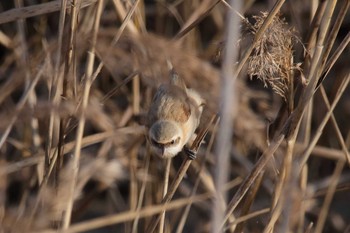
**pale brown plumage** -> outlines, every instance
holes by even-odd
[[[182,89],[174,85],[168,84],[162,84],[158,89],[153,99],[152,104],[150,108],[150,112],[149,116],[150,123],[160,119],[167,120],[171,120],[183,123],[187,121],[191,114],[191,110],[188,98],[186,92]]]
[[[176,155],[191,138],[195,130],[198,126],[202,110],[203,101],[197,92],[186,88],[184,81],[172,70],[169,84],[164,84],[159,87],[152,101],[148,115],[148,125],[149,131],[148,138],[156,153],[161,155],[161,157],[171,157]]]

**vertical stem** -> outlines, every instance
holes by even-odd
[[[339,159],[336,165],[336,167],[332,176],[331,179],[330,185],[327,191],[320,213],[314,233],[321,233],[323,230],[326,218],[329,211],[329,208],[333,198],[338,182],[345,164],[345,160],[343,159]]]
[[[214,203],[213,220],[211,232],[220,232],[221,224],[224,218],[224,211],[220,202],[220,198],[222,197],[226,203],[226,193],[221,193],[228,178],[228,168],[230,147],[233,129],[232,130],[233,122],[233,116],[236,109],[236,100],[234,96],[236,76],[234,76],[234,65],[238,55],[238,51],[235,47],[239,37],[240,31],[240,18],[233,11],[229,11],[227,28],[226,41],[228,41],[223,61],[221,85],[221,120],[219,126],[217,143],[215,148],[217,157],[217,161],[215,169],[215,175],[216,189],[217,191]],[[230,1],[233,8],[240,12],[241,8],[241,1]]]
[[[166,167],[164,176],[163,187],[163,193],[162,197],[164,198],[166,194],[168,191],[169,178],[170,172],[171,162],[172,158],[167,158],[166,161]],[[159,233],[163,233],[164,231],[165,215],[165,211],[163,211],[163,213],[161,215],[159,231]]]
[[[85,112],[88,104],[90,89],[92,82],[92,73],[94,64],[95,54],[95,47],[97,39],[97,34],[99,26],[102,11],[103,1],[99,1],[97,7],[94,26],[93,31],[93,36],[92,41],[91,50],[88,54],[85,83],[83,91],[82,102],[76,137],[76,143],[74,151],[74,155],[72,163],[73,167],[72,181],[69,188],[69,194],[70,194],[67,205],[66,211],[63,218],[63,229],[67,229],[70,224],[73,206],[74,201],[74,197],[75,187],[77,183],[80,157],[81,153],[82,140],[84,131],[85,121],[86,121]],[[78,1],[74,0],[72,4],[72,11],[76,11],[77,2]],[[77,15],[77,12],[73,13],[72,12],[72,16]],[[76,17],[71,20],[77,20]]]
[[[148,181],[147,182],[147,177],[144,177],[143,181],[142,179],[142,184],[140,190],[137,206],[136,211],[140,211],[141,208],[145,197],[146,185]],[[145,161],[145,165],[143,166],[145,171],[145,174],[148,174],[149,170],[151,154],[149,152],[146,156]],[[137,233],[138,231],[138,227],[139,217],[136,217],[133,223],[132,230],[131,232],[133,233]]]
[[[62,93],[59,93],[62,84],[59,79],[60,75],[61,56],[62,50],[63,39],[64,29],[64,24],[66,16],[66,12],[67,0],[62,0],[61,3],[59,22],[58,35],[58,42],[56,58],[56,64],[55,62],[53,77],[51,81],[51,85],[49,91],[49,100],[54,104],[59,104],[60,100],[59,96]],[[51,161],[51,157],[50,152],[52,147],[54,132],[54,127],[56,116],[55,111],[51,111],[49,121],[48,131],[46,139],[45,164],[45,169],[46,169],[45,173],[47,173],[50,166]]]
[[[303,198],[307,188],[308,170],[308,166],[304,166],[301,172],[300,179],[300,192]],[[301,203],[300,208],[299,214],[298,219],[299,217],[298,223],[298,227],[297,231],[298,233],[302,233],[304,232],[305,218],[305,213],[307,209],[306,205],[303,203]]]

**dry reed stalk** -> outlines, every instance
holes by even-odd
[[[145,177],[142,181],[138,200],[137,205],[136,211],[140,211],[142,207],[143,199],[144,201],[146,186],[147,180]],[[151,154],[149,152],[146,156],[145,161],[145,165],[143,166],[145,170],[145,174],[148,174],[150,163]],[[135,233],[139,232],[138,231],[139,216],[136,216],[133,222],[132,228],[132,232]]]
[[[307,192],[307,194],[305,198],[308,199],[317,198],[321,197],[326,196],[327,192],[328,189],[331,184],[332,180],[332,174],[330,174],[330,175],[324,178],[319,180],[316,182],[310,182],[307,188],[306,194]],[[336,188],[336,192],[339,192],[345,190],[349,190],[349,186],[347,184],[350,179],[350,174],[345,172],[342,175],[339,179],[338,184]],[[337,162],[341,160],[341,159],[337,161],[335,162]]]
[[[11,48],[12,46],[11,47],[12,43],[10,37],[5,34],[4,32],[0,31],[0,44],[6,47],[7,48]]]
[[[322,146],[318,146],[316,145],[312,151],[311,154],[314,156],[328,159],[333,160],[339,160],[339,158],[343,158],[344,156],[344,152],[341,150],[333,149]],[[298,142],[296,146],[297,150],[298,151],[302,151],[304,148],[305,150],[305,144],[300,144]]]
[[[180,12],[186,24],[190,18],[194,16],[198,11],[198,10],[205,10],[205,5],[207,5],[208,4],[210,0],[206,0],[199,2],[195,2],[187,1],[183,3],[179,9]],[[195,51],[200,45],[201,44],[197,42],[200,41],[200,33],[199,35],[198,30],[196,27],[192,27],[192,29],[188,31],[185,37],[183,37],[179,40],[182,45],[185,49],[190,49],[194,48]],[[203,8],[204,5],[204,9]]]
[[[121,1],[113,0],[113,3],[115,7],[116,11],[118,14],[120,18],[120,20],[124,21],[130,13],[129,14],[130,10],[128,11],[126,10],[124,6],[123,6]],[[133,21],[129,21],[128,19],[128,23],[124,26],[134,34],[137,34],[138,32],[138,31]],[[122,28],[123,27],[120,27],[120,31]],[[135,5],[135,7],[139,4]],[[136,8],[135,9],[136,11]]]
[[[350,42],[350,32],[349,32],[339,46],[331,57],[326,64],[323,72],[320,79],[319,83],[321,83],[328,74],[331,69],[340,56],[343,52]]]
[[[259,210],[246,215],[243,215],[236,219],[234,222],[230,223],[232,225],[237,225],[243,223],[248,220],[267,213],[270,211],[270,208],[264,208],[266,209]],[[225,231],[229,229],[230,226],[229,226],[224,229]]]
[[[69,34],[68,45],[68,51],[64,54],[66,58],[64,61],[62,82],[61,99],[60,103],[70,98],[69,94],[68,85],[68,80],[72,77],[75,84],[77,79],[76,74],[76,62],[75,58],[76,48],[76,37],[77,19],[78,10],[80,10],[80,1],[78,5],[75,0],[71,8],[72,14],[70,20]],[[50,168],[46,176],[48,180],[52,171],[53,166],[55,166],[55,181],[58,182],[60,176],[60,172],[63,165],[63,155],[65,140],[67,133],[67,129],[69,125],[69,120],[65,117],[60,118],[56,119],[59,121],[58,132],[58,142],[57,147],[58,149],[54,156],[53,162],[50,164]],[[66,216],[66,214],[71,212],[69,209],[68,212],[62,214]],[[65,223],[66,219],[63,219],[63,225],[67,224]],[[58,66],[60,65],[60,61],[55,64]],[[58,53],[62,53],[59,50]],[[72,87],[75,89],[77,87]],[[55,184],[58,186],[58,183]],[[58,67],[55,68],[59,69]],[[70,216],[69,219],[70,222]]]
[[[259,189],[262,183],[264,172],[262,172],[257,178],[254,186],[250,188],[249,192],[246,197],[243,204],[242,209],[241,207],[240,217],[237,218],[237,221],[245,216],[249,215],[249,211],[257,195]],[[237,226],[235,233],[243,232],[245,225],[246,225],[244,221],[241,221]],[[229,219],[228,223],[229,222],[228,224],[232,226],[232,223]],[[271,210],[269,209],[265,212],[269,212]]]
[[[292,190],[296,191],[296,177],[298,177],[300,173],[297,162],[292,162],[292,156],[300,124],[300,120],[302,117],[308,102],[311,100],[315,89],[317,85],[318,75],[317,68],[321,61],[323,54],[323,47],[326,42],[325,37],[330,25],[330,20],[334,10],[337,1],[329,1],[327,7],[322,18],[317,45],[314,55],[311,60],[311,64],[308,76],[310,81],[299,103],[297,108],[301,107],[300,111],[295,111],[298,115],[295,119],[299,118],[294,124],[287,139],[287,143],[289,146],[287,149],[287,158],[289,158],[289,162],[284,167],[286,170],[286,178],[282,193],[283,191],[284,198],[280,200],[280,209],[283,217],[276,227],[277,227],[277,231],[289,231],[295,229],[295,214],[293,205],[297,205],[297,195],[293,194]],[[283,211],[281,210],[283,205]],[[276,215],[280,215],[278,212]]]
[[[175,35],[174,39],[177,40],[178,40],[183,37],[202,21],[205,17],[209,15],[214,8],[221,0],[217,0],[210,5],[210,1],[203,1],[200,7],[196,8],[196,10],[186,22],[182,26],[179,32]]]
[[[13,126],[17,119],[18,113],[21,111],[28,100],[30,96],[31,92],[33,92],[34,89],[38,82],[42,76],[44,71],[45,65],[44,66],[40,68],[37,74],[32,81],[25,91],[24,91],[23,95],[20,100],[16,105],[16,109],[15,110],[17,114],[13,116],[5,131],[3,133],[0,139],[0,148],[3,146]]]
[[[24,79],[8,79],[10,80],[6,80],[6,81],[0,88],[0,104],[4,104],[3,103],[9,95],[15,91],[24,81]]]
[[[94,26],[91,33],[93,37],[87,63],[85,76],[85,81],[83,86],[82,101],[80,110],[79,108],[80,116],[78,122],[76,137],[76,143],[74,151],[74,156],[72,160],[73,172],[72,176],[72,180],[69,187],[69,196],[66,209],[63,218],[62,229],[67,229],[70,224],[74,201],[74,194],[77,182],[82,143],[82,141],[86,119],[85,115],[85,111],[88,105],[90,90],[93,81],[92,76],[93,69],[95,56],[95,50],[97,35],[99,29],[103,3],[101,0],[96,7],[95,20]],[[72,10],[71,33],[71,40],[70,40],[72,48],[71,52],[74,52],[74,44],[73,37],[75,37],[76,31],[77,18],[78,6],[77,1],[73,1]],[[71,54],[68,58],[69,59],[73,58]]]
[[[286,28],[286,23],[278,17],[275,17],[259,42],[256,46],[252,55],[249,59],[248,73],[251,77],[256,76],[264,82],[264,86],[270,85],[275,93],[281,96],[288,103],[288,113],[290,114],[294,108],[294,90],[293,86],[294,80],[292,69],[296,69],[297,66],[293,64],[293,56],[292,51],[294,38],[295,36],[291,30]],[[294,135],[288,140],[286,154],[283,159],[282,171],[274,193],[271,209],[272,209],[271,218],[264,231],[266,233],[274,231],[274,226],[281,213],[283,205],[278,206],[277,204],[283,194],[284,186],[287,182],[292,168],[292,157],[296,138],[298,130],[294,130]],[[253,27],[253,30],[256,31],[260,28],[268,14],[264,12],[261,17],[254,17],[257,21]]]
[[[213,195],[210,193],[205,193],[203,194],[197,195],[191,198],[184,198],[168,202],[165,206],[164,204],[155,205],[141,209],[140,211],[128,211],[105,217],[96,218],[92,220],[88,220],[84,222],[78,223],[71,225],[68,229],[59,231],[62,233],[68,233],[81,232],[95,229],[114,224],[130,221],[137,217],[141,218],[158,214],[164,211],[175,209],[182,207],[190,203],[201,202],[206,200]],[[58,231],[50,230],[45,230],[41,231],[38,231],[38,233],[52,233]]]
[[[298,224],[297,232],[299,233],[303,233],[304,232],[305,218],[305,214],[307,210],[307,205],[306,207],[305,202],[302,202],[300,205]],[[300,192],[304,194],[305,193],[306,193],[308,182],[308,167],[306,166],[305,165],[301,172],[300,179]],[[304,198],[303,196],[302,198]]]
[[[100,1],[98,5],[94,27],[93,34],[93,41],[92,46],[91,53],[89,53],[87,69],[86,74],[85,80],[82,101],[82,105],[81,114],[78,125],[77,134],[77,139],[75,147],[74,165],[75,169],[74,168],[73,180],[71,183],[71,195],[68,204],[66,212],[64,218],[63,228],[65,229],[70,225],[71,214],[73,206],[73,202],[74,184],[76,183],[76,179],[79,167],[79,161],[81,145],[82,136],[84,128],[85,122],[85,118],[84,114],[88,102],[88,98],[92,82],[96,79],[97,75],[102,68],[103,64],[101,61],[94,73],[92,73],[93,69],[93,64],[95,53],[95,47],[97,36],[97,34],[100,24],[99,22],[102,11],[102,1]],[[130,20],[131,17],[134,12],[139,1],[136,1],[126,16],[124,20],[118,33],[111,44],[114,45],[119,39],[123,31]],[[75,7],[72,8],[75,9]]]
[[[136,175],[137,173],[137,162],[138,148],[134,148],[132,151],[130,161],[129,167],[130,171],[130,193],[129,195],[130,209],[133,210],[137,208],[138,197],[139,189]],[[132,107],[134,116],[140,114],[140,78],[137,73],[132,80]],[[138,17],[138,11],[143,3],[139,2],[135,7],[134,16],[134,20],[129,20],[128,26],[132,29],[134,34],[138,34],[140,30],[140,25],[132,21],[137,21]],[[116,7],[117,12],[123,12],[118,14],[120,14],[122,18],[126,17],[125,12],[120,3],[120,2],[113,1]],[[125,7],[129,12],[130,7]],[[129,224],[126,226],[129,227]],[[126,230],[129,231],[129,229]]]
[[[324,70],[325,65],[327,61],[327,59],[330,53],[336,39],[341,26],[344,21],[346,14],[348,11],[350,5],[350,1],[345,1],[341,2],[343,3],[340,7],[340,12],[339,12],[331,30],[328,35],[329,37],[326,42],[322,58],[320,68],[321,71],[319,72],[323,72]]]
[[[60,68],[61,64],[61,58],[63,51],[63,44],[64,24],[66,16],[67,0],[62,0],[61,4],[59,21],[58,30],[58,42],[56,54],[56,59],[53,70],[53,76],[51,80],[51,85],[49,88],[49,100],[53,105],[58,106],[61,100],[60,95],[63,83],[61,79],[62,73]],[[46,177],[50,176],[47,174],[51,174],[52,169],[48,170],[49,166],[51,168],[56,164],[58,153],[54,154],[50,154],[50,149],[54,146],[54,136],[56,131],[55,123],[58,117],[53,111],[50,111],[49,119],[49,123],[47,134],[45,140],[46,140],[45,157],[45,173]],[[40,199],[38,196],[38,200]]]
[[[323,232],[323,230],[325,222],[330,206],[331,203],[340,177],[345,164],[345,160],[341,159],[343,160],[338,160],[332,176],[330,185],[327,191],[327,193],[320,212],[314,232],[319,233]]]
[[[176,233],[179,233],[183,232],[186,221],[189,215],[189,212],[192,205],[192,203],[188,203],[190,204],[186,205],[185,210],[184,210],[180,220],[178,224],[177,223]],[[196,180],[190,195],[190,197],[193,197],[195,194],[198,188],[200,181],[200,176],[198,176],[198,177]],[[200,169],[197,174],[203,171],[204,165],[205,157],[204,157],[201,162]]]
[[[326,1],[321,1],[318,5],[315,14],[313,14],[312,21],[310,26],[311,30],[309,32],[308,30],[308,35],[306,37],[306,43],[307,47],[306,49],[305,60],[304,64],[309,65],[311,57],[312,57],[313,51],[310,50],[315,47],[317,33],[319,29],[321,23],[322,17],[324,14],[326,7]]]
[[[226,203],[227,196],[226,192],[222,191],[224,184],[228,181],[229,167],[230,143],[233,134],[232,123],[237,111],[237,98],[234,94],[236,91],[236,78],[238,77],[233,75],[236,68],[234,65],[238,57],[238,52],[235,48],[235,41],[238,41],[240,33],[240,22],[239,17],[230,11],[228,15],[228,22],[226,30],[226,40],[231,42],[225,48],[222,70],[221,95],[220,103],[221,107],[220,112],[220,121],[218,131],[217,141],[215,147],[215,152],[217,156],[215,175],[216,197],[214,203],[214,210],[212,214],[212,225],[211,232],[221,232],[220,225],[224,217],[224,209],[222,209],[221,200],[223,199],[224,203]],[[241,9],[242,1],[231,1],[231,5],[239,12]]]
[[[328,41],[327,45],[325,46],[325,50],[322,61],[320,70],[323,70],[323,74],[325,71],[326,61],[329,54],[336,38],[336,36],[338,33],[347,11],[349,9],[350,3],[349,1],[344,1],[339,14],[334,24],[335,25],[330,33],[330,38]],[[350,165],[350,155],[346,146],[343,138],[340,131],[333,113],[332,113],[331,117],[331,121],[336,132],[336,135],[339,142],[345,154],[347,160]],[[328,99],[327,99],[325,91],[321,83],[321,89],[322,97],[328,109],[330,108]],[[319,82],[323,80],[323,79],[322,75]]]
[[[102,104],[106,104],[104,103],[113,96],[119,91],[120,91],[120,88],[124,86],[131,81],[141,72],[137,71],[134,71],[136,72],[132,72],[128,77],[124,79],[122,83],[115,87],[104,96],[101,101]]]
[[[344,1],[340,11],[334,24],[335,25],[332,29],[330,33],[330,37],[329,41],[325,47],[325,51],[323,57],[321,66],[320,70],[322,70],[322,73],[326,73],[325,72],[326,61],[328,57],[337,35],[339,31],[341,25],[344,19],[346,13],[349,8],[350,4],[350,2],[348,1]],[[331,117],[331,121],[336,132],[336,135],[348,162],[349,165],[350,163],[350,156],[340,131],[333,113],[332,113]],[[329,111],[330,105],[323,87],[322,84],[321,85],[321,89],[322,97]],[[320,83],[324,79],[321,75],[319,83]]]
[[[275,195],[273,210],[271,214],[271,218],[269,223],[263,232],[269,233],[267,232],[274,232],[274,228],[277,222],[284,210],[284,208],[291,208],[290,204],[292,196],[290,193],[289,195],[285,192],[291,192],[294,190],[292,187],[288,187],[291,183],[294,185],[291,180],[294,180],[291,176],[293,167],[293,157],[296,140],[298,130],[296,130],[293,136],[287,140],[287,146],[284,159],[283,160],[282,171],[279,182],[278,189]],[[289,228],[288,222],[286,226]],[[285,230],[289,231],[286,228]],[[282,217],[282,221],[284,220]]]
[[[222,227],[223,229],[224,225],[243,197],[248,191],[251,186],[255,181],[258,176],[263,170],[268,162],[284,139],[286,135],[286,133],[282,131],[278,136],[276,136],[264,153],[261,156],[250,173],[244,180],[235,194],[230,201],[226,210],[226,214],[223,222],[222,223]]]
[[[317,73],[316,71],[323,51],[326,35],[327,34],[331,19],[336,3],[336,1],[330,1],[327,5],[324,15],[323,14],[321,25],[319,31],[319,36],[316,45],[315,52],[312,58],[310,67],[308,71],[309,83],[305,89],[305,90],[302,95],[298,107],[300,108],[308,102],[311,98],[317,85]],[[302,115],[302,111],[298,110],[299,111],[296,111],[298,115]]]
[[[315,134],[313,138],[308,146],[302,154],[302,156],[299,161],[300,165],[299,166],[299,171],[305,165],[310,155],[312,150],[315,146],[318,140],[322,134],[323,129],[331,116],[333,112],[333,111],[337,104],[340,98],[343,94],[350,80],[350,75],[348,74],[343,80],[332,103],[330,107],[319,126],[317,129]],[[344,157],[343,155],[343,159],[345,159]]]
[[[130,178],[129,197],[129,209],[131,210],[135,210],[137,209],[137,205],[139,189],[136,174],[137,176],[137,162],[138,164],[137,156],[138,150],[137,152],[137,147],[135,147],[131,149],[130,154],[130,159],[128,168],[129,170]],[[126,225],[127,231],[131,231],[131,223]]]
[[[285,193],[286,185],[289,181],[289,176],[291,172],[292,166],[292,158],[295,142],[295,138],[291,138],[293,139],[287,141],[287,146],[285,154],[285,156],[283,159],[282,169],[280,177],[275,189],[273,202],[272,205],[271,210],[272,208],[270,220],[264,230],[264,233],[268,233],[276,231],[274,229],[278,219],[280,219],[283,208],[286,208],[287,204]]]
[[[336,133],[337,140],[338,140],[340,145],[341,145],[343,151],[346,159],[349,165],[350,165],[350,155],[346,144],[344,139],[342,135],[339,127],[333,112],[331,112],[331,116],[330,116],[332,124]],[[321,87],[321,94],[326,106],[328,111],[330,111],[330,104],[328,99],[324,88],[322,84]]]
[[[131,21],[132,23],[131,18],[135,11],[140,0],[136,0],[131,8],[128,12],[123,21],[117,33],[110,44],[110,48],[116,45],[122,35],[122,34],[127,26]],[[92,77],[93,82],[97,77],[98,73],[99,74],[103,67],[103,62],[101,61],[95,71]],[[107,50],[109,51],[106,55],[107,57],[111,50]]]
[[[285,132],[281,131],[281,134],[275,137],[269,147],[263,154],[249,175],[244,181],[234,196],[229,203],[228,207],[227,207],[225,216],[220,228],[218,229],[222,229],[227,220],[239,203],[250,187],[254,182],[258,176],[258,174],[262,171],[269,160],[272,156],[275,151],[283,140],[285,136]],[[234,77],[236,78],[242,69],[244,64],[245,64],[254,48],[259,41],[265,31],[272,22],[273,19],[283,5],[284,1],[281,0],[276,3],[264,22],[256,33],[252,44],[247,50],[244,54],[241,60],[235,69]]]
[[[100,158],[91,164],[80,161],[78,180],[74,193],[80,193],[82,199],[73,199],[75,208],[72,214],[72,225],[68,227],[67,232],[85,231],[110,226],[117,231],[132,222],[134,233],[148,226],[153,206],[160,209],[154,215],[165,212],[169,218],[164,231],[175,229],[179,221],[177,231],[190,231],[194,228],[198,231],[208,232],[213,222],[208,219],[213,198],[215,154],[210,149],[211,145],[205,145],[207,157],[203,167],[196,161],[191,165],[199,178],[184,180],[177,192],[186,196],[181,205],[171,207],[173,211],[166,210],[167,205],[156,206],[157,183],[162,175],[155,173],[149,175],[143,170],[158,171],[157,162],[151,159],[142,140],[143,127],[134,124],[142,121],[151,90],[167,71],[164,58],[170,58],[191,87],[202,92],[208,102],[209,111],[217,111],[219,68],[208,65],[207,46],[221,37],[224,23],[223,12],[228,10],[226,1],[221,1],[224,5],[211,8],[213,1],[196,2],[192,4],[178,1],[168,5],[174,15],[194,20],[184,28],[185,34],[195,28],[189,36],[191,43],[196,43],[193,53],[179,52],[181,40],[161,39],[148,31],[156,21],[161,27],[155,30],[159,34],[176,35],[178,24],[169,12],[154,12],[154,5],[143,1],[127,2],[114,1],[105,5],[99,27],[102,35],[98,39],[98,57],[101,61],[91,72],[93,85],[89,94],[89,104],[85,112],[85,135],[81,140],[81,155],[93,154]],[[259,90],[250,91],[245,87],[238,87],[239,114],[234,123],[234,140],[230,144],[231,167],[230,176],[240,176],[226,185],[233,187],[253,166],[254,156],[261,151],[266,151],[246,180],[233,198],[239,201],[244,194],[244,205],[240,215],[251,205],[251,209],[262,209],[261,204],[273,192],[276,197],[272,204],[280,209],[265,209],[234,220],[231,213],[224,231],[232,230],[238,224],[237,231],[261,232],[272,213],[271,229],[284,232],[287,228],[294,232],[326,231],[327,227],[345,232],[347,215],[339,214],[335,204],[329,205],[335,193],[342,195],[349,190],[346,184],[349,178],[346,170],[333,169],[334,160],[344,164],[350,140],[346,119],[347,109],[346,77],[341,84],[326,85],[334,92],[325,94],[323,81],[328,73],[335,77],[348,68],[341,65],[346,61],[345,51],[350,41],[350,32],[343,39],[348,1],[340,1],[334,13],[330,14],[330,1],[321,1],[317,12],[313,18],[314,26],[307,28],[302,25],[301,31],[310,32],[307,56],[303,57],[306,77],[312,81],[306,89],[300,85],[302,96],[297,108],[285,122],[282,128],[275,136],[271,146],[265,150],[264,119],[274,117],[278,102],[262,96]],[[73,86],[67,85],[67,77],[81,77],[86,66],[92,37],[88,36],[93,26],[95,6],[78,13],[82,17],[75,33],[58,35],[54,30],[59,20],[47,14],[27,21],[28,31],[11,29],[5,24],[3,31],[6,37],[0,40],[8,48],[1,48],[5,51],[0,68],[0,86],[1,134],[11,127],[0,150],[0,175],[6,184],[0,184],[0,231],[13,227],[13,231],[38,231],[45,229],[49,232],[60,230],[60,214],[63,208],[50,208],[62,204],[62,190],[69,188],[70,179],[65,180],[60,174],[70,172],[68,164],[60,169],[60,158],[69,159],[70,153],[76,149],[75,130],[80,114],[77,110],[81,104],[75,99],[81,95],[78,79]],[[272,183],[276,177],[267,171],[262,179],[263,189],[258,186],[252,186],[275,150],[275,156],[287,152],[282,168],[283,176],[273,191]],[[16,110],[27,90],[24,70],[34,77],[39,71],[36,66],[41,66],[42,76],[33,89],[38,97],[38,102],[32,102],[32,109],[27,99],[20,111]],[[129,179],[117,180],[106,171],[108,163],[101,163],[101,157],[117,158],[125,173],[134,177],[133,182]],[[23,45],[23,35],[27,36],[24,42],[29,49],[30,67],[18,69],[23,62],[14,52]],[[67,4],[60,14],[69,13],[63,23],[58,26],[63,31],[74,31],[74,22],[68,18],[74,14],[68,1],[62,1]],[[206,200],[189,211],[196,188],[201,191],[208,191]],[[63,47],[72,43],[72,35],[86,39],[73,48],[77,53],[69,55]],[[42,137],[42,144],[34,142],[27,126],[40,129],[38,135]],[[97,180],[87,173],[87,169],[100,169],[101,164],[105,167]],[[104,217],[79,221],[92,211]],[[11,202],[12,185],[18,187],[15,191],[19,196],[17,203]],[[287,13],[286,18],[304,16],[308,12],[304,8],[297,15]],[[318,225],[312,223],[317,210],[322,210]],[[114,26],[119,17],[124,19],[116,35]],[[315,101],[313,105],[307,104],[315,96],[324,99],[325,104]],[[44,174],[35,170],[43,165],[45,153],[47,161]],[[214,25],[215,32],[211,36],[203,25]],[[131,199],[135,199],[135,210],[131,210],[127,203]],[[41,4],[15,11],[20,14],[25,9],[37,9]],[[256,196],[243,190],[260,189]],[[50,128],[46,123],[50,115],[54,116]],[[329,130],[324,125],[327,118],[332,121]],[[256,221],[248,218],[259,215],[258,224],[250,224]],[[332,24],[327,26],[327,14],[332,16]],[[131,192],[124,191],[134,184],[138,187]],[[247,14],[258,12],[257,7],[251,7]],[[170,172],[174,177],[177,166],[175,162]],[[182,9],[189,6],[196,11],[192,13]],[[336,102],[327,100],[336,92]],[[297,132],[302,141],[297,142],[293,137]],[[39,127],[31,123],[33,118],[38,119]],[[273,220],[279,213],[284,213],[277,222]],[[295,197],[291,189],[297,190],[301,195]],[[333,200],[334,204],[342,203],[342,198]],[[111,188],[104,183],[115,183],[116,187]],[[316,169],[320,160],[324,169]],[[22,34],[22,41],[12,34]],[[334,217],[342,222],[335,226]],[[298,0],[294,6],[305,5]],[[142,14],[146,3],[147,15]],[[69,98],[73,87],[73,101]],[[338,181],[330,180],[337,174]],[[51,134],[48,140],[41,136]],[[115,36],[111,44],[109,35]],[[134,24],[136,33],[130,31]],[[249,82],[253,88],[257,87],[255,83]],[[306,164],[299,170],[300,162]],[[140,113],[134,120],[133,113]],[[276,164],[282,162],[276,156]],[[9,4],[5,3],[0,6],[6,8]],[[138,73],[140,80],[133,79]],[[317,201],[325,196],[323,203]],[[280,143],[287,137],[287,143]],[[117,2],[122,6],[113,6]],[[320,40],[325,35],[324,43]],[[321,179],[324,174],[328,179]],[[180,215],[185,208],[185,215]],[[50,67],[51,61],[55,68]],[[338,111],[342,106],[344,111]]]
[[[169,181],[170,171],[171,163],[172,159],[171,158],[167,158],[165,162],[166,162],[165,170],[164,174],[163,187],[162,197],[163,199],[168,191]],[[159,226],[159,233],[163,233],[165,228],[165,217],[166,211],[162,212],[160,221]]]
[[[18,20],[46,14],[62,10],[62,8],[61,1],[52,1],[50,2],[44,3],[26,7],[22,7],[10,10],[0,13],[0,24],[6,23]],[[98,1],[96,0],[83,0],[82,3],[82,8],[88,7]],[[66,6],[66,9],[70,8],[70,6]]]
[[[170,201],[166,204],[153,205],[136,211],[131,211],[131,210],[116,214],[97,218],[91,220],[87,220],[80,223],[76,223],[71,225],[68,229],[58,231],[61,233],[66,233],[81,232],[95,229],[111,225],[125,222],[133,220],[137,218],[143,218],[148,216],[152,216],[169,210],[178,209],[192,203],[202,202],[208,199],[213,197],[214,193],[211,191],[201,194],[192,196],[191,198],[183,198],[172,201]],[[243,220],[251,218],[264,213],[268,210],[266,209],[249,214],[239,219],[238,222],[234,222],[234,224],[237,224]],[[229,189],[237,185],[236,181],[227,184],[224,188]],[[37,232],[41,233],[51,233],[56,231],[48,229],[43,230]]]
[[[17,30],[19,34],[20,38],[20,52],[19,67],[24,67],[25,77],[25,84],[26,86],[30,85],[31,78],[31,74],[28,68],[30,67],[28,51],[28,45],[26,41],[26,36],[25,29],[26,25],[24,19],[18,19],[17,22]],[[32,145],[32,151],[35,153],[39,148],[41,143],[40,141],[40,137],[38,133],[39,130],[38,127],[39,126],[38,119],[33,116],[30,120],[31,136],[30,140]],[[31,110],[32,110],[36,104],[37,100],[37,96],[35,90],[29,94],[28,103]],[[38,180],[41,181],[43,176],[43,171],[42,166],[37,166]],[[19,8],[23,6],[23,0],[16,0],[15,3],[16,8]]]
[[[140,135],[144,134],[145,130],[143,126],[135,127],[137,126],[131,126],[129,127],[125,127],[111,131],[104,132],[87,136],[83,138],[82,143],[82,148],[84,148],[101,142],[109,138],[114,137],[118,135],[125,134],[133,134]],[[32,166],[44,161],[43,154],[39,152],[33,155],[29,158],[13,163],[1,166],[0,172],[0,176],[16,172],[28,166]],[[69,153],[73,151],[76,143],[73,141],[65,144],[64,153],[65,154]],[[52,154],[57,154],[57,148],[52,148],[50,152]],[[48,172],[47,177],[51,174]],[[49,169],[52,170],[52,168]]]
[[[217,130],[219,119],[218,118],[213,127],[212,134],[209,140],[207,148],[206,147],[206,152],[200,163],[199,168],[197,172],[197,177],[198,177],[195,182],[194,186],[191,192],[190,197],[193,197],[198,189],[199,183],[202,179],[204,183],[204,178],[201,179],[201,173],[203,172],[205,165],[205,163],[210,151],[214,144],[214,141]],[[186,220],[187,220],[191,206],[189,203],[186,207],[184,212],[178,224],[176,231],[176,233],[180,233],[183,232]],[[214,185],[209,185],[212,187],[211,191],[214,192]],[[209,183],[213,184],[213,182],[211,178]]]

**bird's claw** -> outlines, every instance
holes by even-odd
[[[196,155],[198,153],[194,150],[190,150],[192,149],[185,147],[184,150],[189,159],[192,160],[196,159]]]

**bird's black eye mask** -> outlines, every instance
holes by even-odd
[[[164,146],[164,148],[178,144],[180,140],[180,137],[176,137],[178,138],[174,139],[167,143],[160,143],[156,141],[153,139],[151,139],[151,141],[152,145],[153,145],[159,148],[163,148]]]

